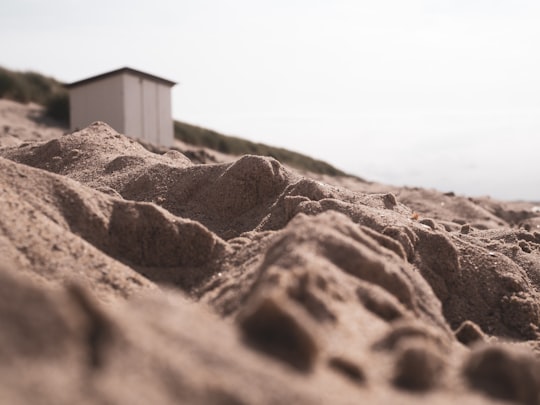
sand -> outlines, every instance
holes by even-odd
[[[386,186],[351,178],[333,178],[295,171],[270,158],[252,156],[226,157],[195,148],[166,151],[144,147],[100,122],[74,133],[27,118],[30,107],[0,100],[0,128],[9,127],[0,137],[0,403],[19,404],[125,403],[256,404],[310,404],[393,403],[476,404],[505,403],[540,404],[540,204],[473,198],[424,189]]]

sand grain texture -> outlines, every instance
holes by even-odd
[[[538,333],[540,322],[540,211],[533,203],[511,203],[462,197],[430,190],[389,187],[347,178],[324,178],[292,171],[270,157],[245,156],[234,159],[208,159],[205,165],[196,156],[174,151],[154,153],[102,123],[96,123],[83,130],[49,139],[44,136],[22,142],[5,141],[0,149],[0,207],[0,402],[13,404],[80,403],[306,404],[393,403],[475,404],[506,403],[540,404],[540,349]]]

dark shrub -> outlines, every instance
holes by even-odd
[[[47,116],[52,118],[63,123],[68,124],[69,122],[69,98],[67,93],[63,92],[62,93],[58,93],[50,97],[46,103],[45,107]]]

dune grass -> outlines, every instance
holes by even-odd
[[[69,109],[68,94],[62,83],[54,79],[35,72],[21,72],[13,71],[0,67],[0,98],[8,99],[22,103],[26,103],[33,102],[44,106],[48,116],[64,123],[69,123]]]
[[[347,175],[324,161],[311,158],[305,155],[282,148],[274,147],[259,143],[255,143],[238,137],[224,135],[214,131],[179,121],[174,121],[174,137],[191,145],[206,147],[223,153],[237,155],[249,154],[273,157],[283,163],[288,164],[298,169],[311,171],[311,172],[336,176],[342,176]],[[64,124],[69,124],[69,102],[68,93],[62,82],[35,72],[19,72],[0,67],[0,97],[23,103],[33,102],[45,106],[47,116],[51,117]]]
[[[334,176],[343,176],[347,174],[325,162],[320,160],[314,159],[305,155],[282,148],[274,147],[260,143],[256,143],[237,137],[224,135],[214,131],[182,122],[174,121],[174,133],[176,138],[186,143],[198,146],[202,146],[228,154],[239,155],[248,154],[273,157],[279,161],[300,169],[322,174],[326,174]]]

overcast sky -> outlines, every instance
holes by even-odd
[[[368,179],[399,185],[417,185],[471,195],[487,195],[510,199],[540,199],[540,2],[536,0],[205,0],[152,1],[78,0],[4,0],[0,5],[0,65],[17,70],[35,70],[68,83],[124,66],[128,66],[180,82],[173,90],[173,116],[177,119],[260,142],[296,150],[325,160],[346,171]]]

